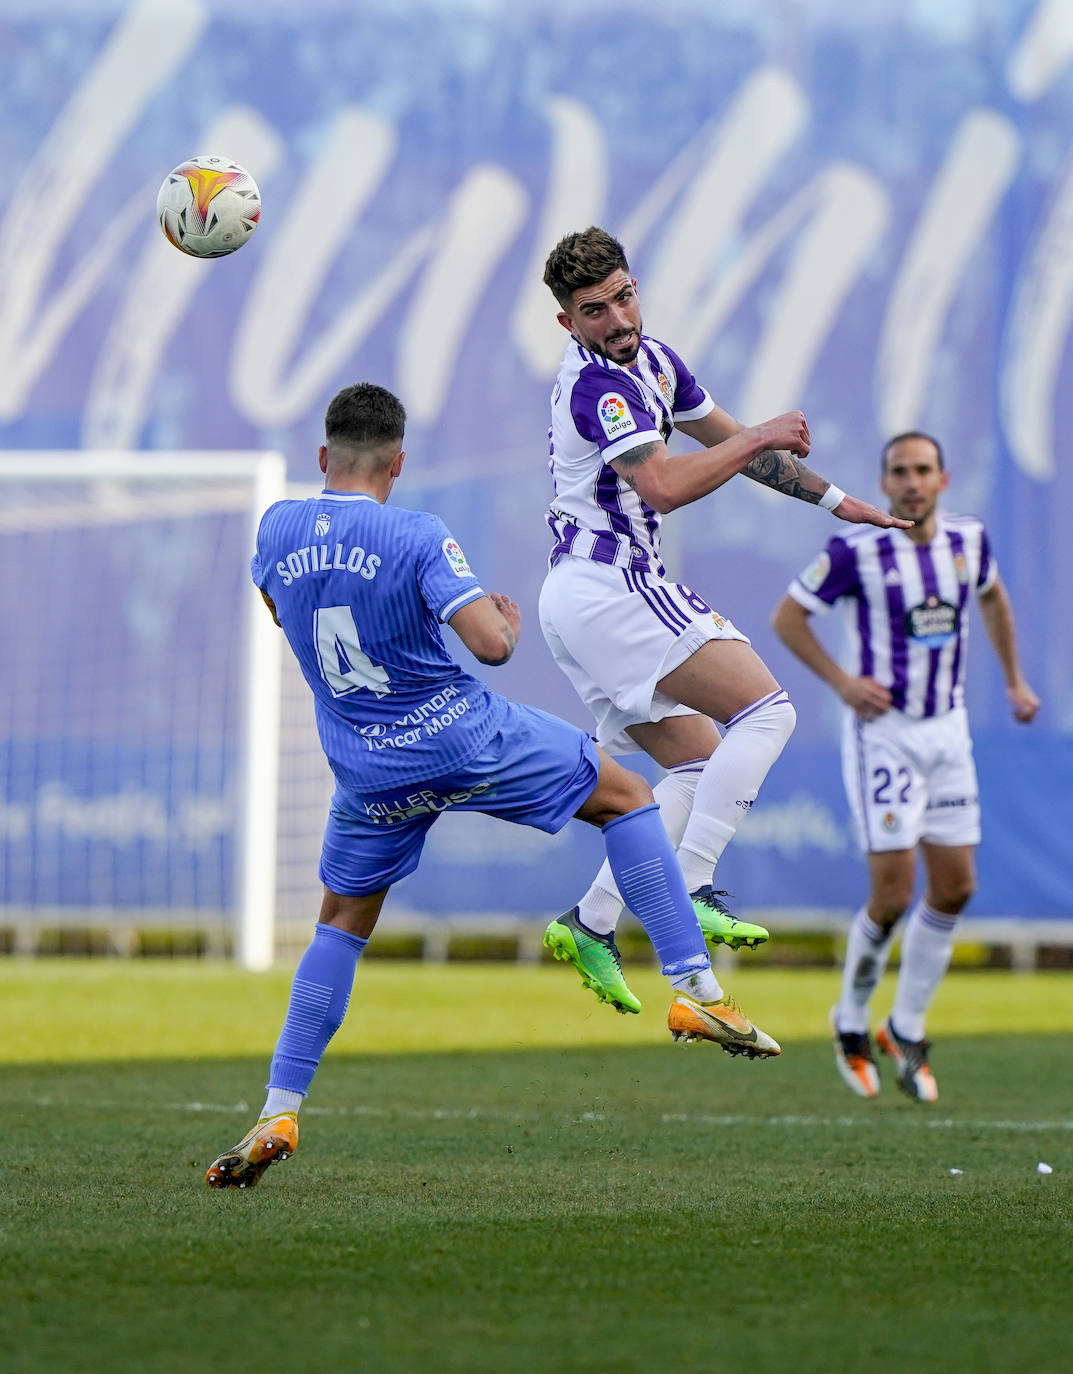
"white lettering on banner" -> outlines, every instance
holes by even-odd
[[[765,802],[761,808],[751,810],[748,822],[736,833],[735,844],[753,848],[772,849],[781,857],[791,859],[800,857],[804,850],[814,849],[829,855],[843,854],[850,846],[843,826],[819,797],[798,793],[785,802]]]
[[[521,229],[528,200],[518,180],[494,166],[473,168],[452,196],[443,219],[412,234],[369,287],[343,309],[332,324],[320,330],[302,358],[286,369],[307,329],[310,312],[333,263],[364,208],[386,176],[397,147],[398,131],[376,116],[352,107],[337,118],[331,137],[321,149],[267,253],[240,320],[231,370],[232,390],[236,405],[255,425],[290,424],[306,413],[427,257],[425,272],[398,338],[400,389],[413,398],[408,407],[415,420],[430,421],[441,409],[466,328],[505,251]],[[323,215],[325,203],[333,204],[333,214]]]
[[[578,101],[564,97],[552,97],[546,108],[553,139],[546,193],[511,323],[511,338],[532,376],[553,376],[565,347],[564,332],[551,309],[548,291],[542,279],[548,247],[579,226],[603,222],[611,163],[604,131],[590,111]]]
[[[206,846],[233,832],[235,825],[235,806],[228,797],[221,795],[214,797],[197,794],[180,798],[177,806],[178,822],[177,834],[194,847]]]
[[[701,356],[783,241],[791,241],[809,216],[813,221],[796,246],[782,287],[775,297],[745,385],[740,411],[748,418],[778,413],[795,403],[848,295],[889,220],[889,198],[874,175],[844,162],[823,171],[763,227],[752,232],[729,267],[712,283],[712,267],[725,257],[729,243],[741,236],[744,219],[774,167],[799,136],[808,111],[802,91],[785,73],[766,68],[750,78],[725,116],[694,152],[689,187],[677,209],[670,204],[680,193],[684,172],[660,182],[622,234],[635,243],[656,223],[671,222],[646,283],[645,296],[667,337],[688,357]]]
[[[310,313],[330,271],[367,204],[378,191],[394,157],[399,137],[396,128],[380,117],[348,105],[336,117],[284,213],[280,214],[239,319],[231,365],[231,391],[237,408],[257,425],[284,425],[305,414],[412,274],[431,238],[426,228],[405,241],[392,263],[383,268],[367,291],[349,303],[331,324],[317,329],[303,357],[293,361],[307,332]]]
[[[901,263],[890,297],[880,340],[876,368],[876,385],[881,432],[890,435],[919,425],[929,383],[934,377],[934,360],[954,296],[966,267],[990,225],[1000,203],[1014,177],[1020,154],[1020,140],[1010,121],[987,110],[976,109],[963,119],[944,163],[936,177]]]
[[[478,811],[471,811],[453,817],[449,809],[447,815],[430,830],[424,853],[431,862],[452,866],[476,863],[498,865],[502,863],[503,843],[502,821]],[[511,858],[514,863],[553,862],[561,855],[565,856],[571,843],[571,827],[566,827],[553,836],[526,826],[514,826],[511,832]]]
[[[706,333],[696,323],[697,303],[708,295],[713,264],[727,260],[729,247],[741,233],[741,225],[750,206],[760,195],[777,162],[787,154],[807,121],[807,103],[799,87],[788,74],[768,67],[750,76],[707,138],[702,166],[695,168],[645,276],[645,296],[659,335],[670,339],[688,357],[695,356]],[[634,235],[627,221],[624,232],[632,243]]]
[[[1012,93],[1022,102],[1032,102],[1043,96],[1073,57],[1073,9],[1067,0],[1040,0],[1007,64],[1007,83]]]
[[[889,197],[876,177],[848,163],[838,163],[821,173],[764,228],[770,231],[769,243],[764,243],[765,229],[757,235],[752,248],[772,250],[783,235],[794,245],[784,281],[774,293],[761,338],[749,368],[740,408],[745,417],[759,418],[781,413],[794,406],[805,388],[811,372],[845,302],[886,229],[890,218]],[[706,311],[702,321],[712,337],[716,325]],[[811,211],[811,221],[804,232],[799,232],[799,223]],[[763,495],[778,500],[778,493],[761,487]],[[749,250],[742,257],[748,264]]]
[[[176,799],[174,815],[170,814],[164,796],[130,785],[115,793],[82,797],[74,795],[61,782],[43,784],[36,795],[35,822],[38,829],[56,831],[64,839],[124,845],[147,841],[161,843],[177,841],[195,849],[211,845],[234,830],[235,807],[233,801],[223,796],[192,794]]]
[[[1043,481],[1052,478],[1055,470],[1054,418],[1055,393],[1064,346],[1069,334],[1072,294],[1068,247],[1073,208],[1073,162],[1069,164],[1052,209],[1026,265],[1021,270],[1014,289],[1007,352],[999,379],[1000,417],[1015,460],[1022,469]],[[1067,0],[1041,0],[1007,64],[1007,82],[1012,94],[1026,103],[1042,98],[1073,58],[1073,12]]]
[[[123,301],[104,340],[90,384],[83,418],[82,447],[119,450],[137,447],[156,398],[152,387],[163,363],[166,348],[190,310],[195,295],[213,269],[213,263],[196,261],[177,252],[159,231],[154,221],[123,293]],[[224,148],[245,166],[256,167],[261,189],[283,157],[283,141],[256,111],[237,106],[224,110],[195,145],[206,148]]]
[[[764,331],[748,370],[741,410],[747,419],[795,402],[890,218],[890,194],[868,168],[841,162],[819,167],[788,204],[771,184],[811,117],[806,94],[787,72],[766,66],[750,74],[721,116],[678,149],[668,148],[665,171],[617,227],[633,253],[653,239],[645,285],[646,321],[690,357],[700,354],[785,240],[791,266],[764,308]],[[398,383],[419,422],[430,424],[441,415],[465,336],[507,251],[527,227],[528,196],[522,181],[505,168],[481,162],[464,170],[445,207],[405,238],[328,326],[310,329],[311,314],[356,223],[393,166],[400,136],[394,122],[354,105],[335,115],[287,208],[280,206],[239,317],[230,360],[230,390],[237,410],[256,427],[284,426],[304,419],[415,276],[413,299],[394,327]],[[145,190],[136,193],[58,287],[48,283],[58,252],[92,188],[148,105],[189,57],[211,16],[202,0],[137,0],[121,17],[10,196],[0,233],[0,423],[18,418],[75,318],[107,276],[145,210]],[[881,414],[887,426],[910,422],[919,410],[958,285],[1013,179],[1021,138],[1005,116],[981,106],[966,112],[928,198],[892,291],[875,369]],[[1064,249],[1073,219],[1073,166],[1070,162],[1016,286],[999,365],[1002,422],[1014,459],[1027,474],[1044,481],[1054,472],[1054,396],[1073,317],[1073,263]],[[127,282],[119,315],[106,337],[85,403],[84,441],[91,446],[133,446],[143,435],[164,354],[207,273],[153,241]],[[604,129],[581,101],[554,95],[545,106],[552,134],[546,196],[530,255],[534,265],[566,221],[602,215],[611,168]],[[1073,28],[1066,0],[1039,0],[1009,58],[1006,78],[1015,98],[1038,101],[1073,57]],[[550,376],[560,353],[545,300],[530,272],[509,321],[519,356],[531,376]],[[279,135],[252,111],[233,110],[265,166],[281,155]],[[745,235],[745,217],[762,200],[783,203],[768,223]]]
[[[398,353],[398,385],[414,418],[428,425],[441,413],[467,327],[505,253],[524,226],[528,197],[521,183],[501,169],[488,165],[474,168],[450,200],[444,222],[437,227],[436,246],[400,333]],[[474,252],[473,243],[481,243],[480,252]]]
[[[1071,160],[1047,218],[1030,255],[1017,276],[1013,294],[1006,355],[1000,378],[1000,415],[1013,455],[1023,470],[1040,479],[1051,479],[1055,470],[1055,392],[1073,310],[1073,267],[1068,249],[1073,228],[1073,164]]]
[[[29,806],[16,803],[1,803],[0,808],[0,842],[21,841],[29,837],[31,814]]]
[[[95,237],[51,299],[46,298],[46,284],[59,249],[85,201],[152,99],[186,60],[209,21],[208,8],[196,0],[173,0],[163,9],[155,0],[139,0],[123,15],[12,192],[0,230],[0,420],[12,420],[21,413],[36,382],[74,320],[113,267],[117,255],[136,225],[143,224],[152,188],[138,191],[113,217],[110,231]]]

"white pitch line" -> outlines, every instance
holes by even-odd
[[[765,1116],[696,1114],[692,1113],[664,1113],[661,1122],[725,1126],[756,1126],[828,1128],[890,1127],[897,1124],[922,1125],[930,1129],[961,1129],[1025,1132],[1050,1130],[1073,1131],[1073,1120],[1044,1121],[983,1120],[904,1116],[897,1119],[887,1116],[871,1119],[865,1116],[846,1116],[832,1117],[805,1115],[771,1115]]]
[[[921,1126],[928,1129],[1009,1132],[1073,1131],[1073,1120],[1031,1121],[942,1118],[904,1115],[898,1118],[855,1116],[709,1114],[699,1113],[661,1113],[660,1124],[675,1125],[681,1124],[722,1127],[747,1127],[847,1129],[889,1128],[896,1125]],[[463,1109],[433,1108],[422,1109],[360,1105],[349,1107],[321,1107],[309,1105],[301,1109],[306,1116],[340,1117],[353,1116],[380,1118],[399,1116],[419,1120],[492,1120],[512,1122],[537,1119],[536,1115],[475,1107]],[[180,1109],[188,1111],[246,1115],[253,1109],[246,1103],[225,1104],[189,1102]],[[579,1125],[616,1120],[613,1114],[588,1111],[566,1119]]]

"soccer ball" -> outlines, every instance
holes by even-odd
[[[170,242],[184,253],[199,258],[221,257],[232,253],[246,242],[257,226],[261,207],[260,195],[254,180],[244,168],[228,159],[214,156],[199,156],[185,161],[168,174],[158,193],[157,214],[162,230]]]

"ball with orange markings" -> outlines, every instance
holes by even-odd
[[[157,216],[163,232],[170,242],[184,253],[197,258],[211,258],[225,256],[237,250],[250,238],[259,221],[261,209],[260,193],[254,179],[243,167],[227,158],[216,156],[198,156],[181,163],[165,179],[157,196]]]

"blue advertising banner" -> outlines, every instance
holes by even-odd
[[[1073,20],[1065,0],[880,0],[863,8],[831,0],[682,0],[673,6],[524,0],[327,4],[6,0],[0,15],[0,449],[280,449],[294,482],[314,482],[324,407],[339,386],[364,378],[392,387],[408,406],[407,465],[396,499],[440,512],[486,585],[520,601],[527,625],[515,659],[492,678],[502,691],[589,724],[538,633],[535,606],[548,552],[548,395],[565,340],[541,276],[545,254],[562,232],[600,222],[624,241],[650,332],[670,342],[721,405],[747,424],[801,407],[813,432],[812,466],[850,492],[875,501],[882,441],[918,426],[942,438],[952,479],[945,508],[982,516],[1015,609],[1022,662],[1044,705],[1030,728],[1013,723],[998,665],[977,619],[970,647],[969,694],[986,828],[975,914],[1070,916],[1073,878],[1061,856],[1073,816],[1073,645],[1064,598],[1073,580],[1073,467],[1063,435],[1073,419],[1069,334],[1073,305]],[[666,520],[667,565],[745,631],[795,700],[800,724],[724,862],[750,906],[855,907],[865,873],[851,841],[838,764],[838,702],[773,638],[768,618],[789,581],[836,531],[832,516],[740,480]],[[472,861],[453,843],[431,841],[425,868],[405,888],[412,907],[533,911],[560,908],[600,854],[586,839],[499,836]],[[227,260],[193,262],[167,244],[153,216],[157,187],[171,166],[199,153],[221,153],[251,170],[264,197],[261,224],[248,245]]]

